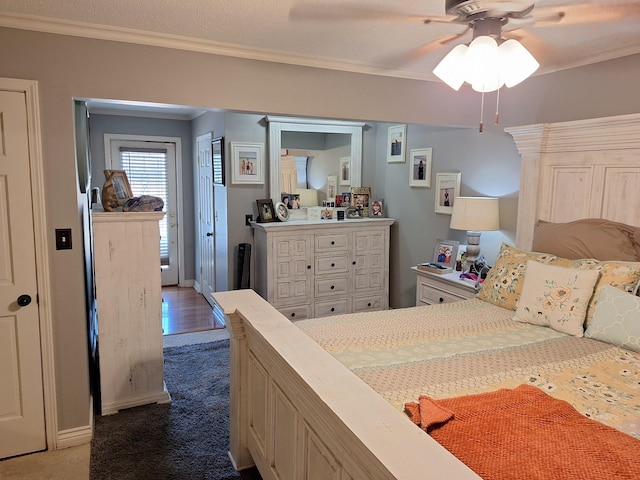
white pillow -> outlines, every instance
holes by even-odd
[[[600,292],[593,316],[585,332],[585,336],[635,351],[640,353],[640,298],[611,286],[602,286]]]
[[[584,333],[584,324],[588,305],[592,296],[599,272],[595,270],[586,270],[548,265],[533,261],[527,261],[523,287],[513,319],[520,322],[550,327],[555,330],[575,336],[582,337]]]

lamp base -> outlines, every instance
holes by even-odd
[[[467,231],[467,236],[466,259],[468,264],[472,264],[477,259],[480,254],[480,240],[481,232],[475,231]]]

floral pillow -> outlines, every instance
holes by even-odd
[[[587,270],[596,270],[601,274],[595,286],[595,290],[587,309],[587,325],[593,314],[601,286],[608,285],[615,287],[623,291],[632,292],[635,286],[640,279],[640,262],[600,261],[593,259],[570,260],[545,253],[533,252],[527,252],[503,243],[495,263],[487,275],[482,288],[478,294],[477,298],[515,311],[522,291],[527,260],[532,260],[545,264]]]
[[[585,336],[635,351],[640,353],[640,297],[634,296],[609,286],[604,286],[600,289],[600,293],[593,317],[584,334]]]
[[[531,260],[526,263],[526,275],[514,320],[525,323],[550,327],[555,330],[578,337],[582,337],[584,333],[584,324],[588,305],[593,294],[595,284],[599,275],[598,271],[547,265]]]

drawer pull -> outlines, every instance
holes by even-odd
[[[372,305],[372,303],[370,302],[366,305],[369,307],[373,306]]]
[[[295,317],[296,313],[295,315],[295,312],[292,312],[290,316],[291,316],[291,318]]]
[[[333,312],[335,311],[335,307],[332,307],[330,311]]]
[[[335,287],[333,284],[330,288],[331,290],[335,289]]]
[[[356,265],[356,261],[354,261],[356,260],[352,261],[352,265]]]
[[[331,267],[335,267],[335,263],[333,263],[332,262]]]
[[[331,245],[335,245],[335,241],[331,241]]]
[[[439,298],[439,303],[444,303],[444,298],[442,297]]]
[[[311,269],[311,265],[309,265],[308,264],[307,269]]]

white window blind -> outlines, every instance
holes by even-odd
[[[120,157],[122,168],[126,173],[134,196],[149,195],[163,198],[165,211],[171,210],[168,201],[167,150],[163,149],[120,147]],[[166,216],[159,222],[160,234],[160,247],[161,265],[169,265],[168,221]]]

